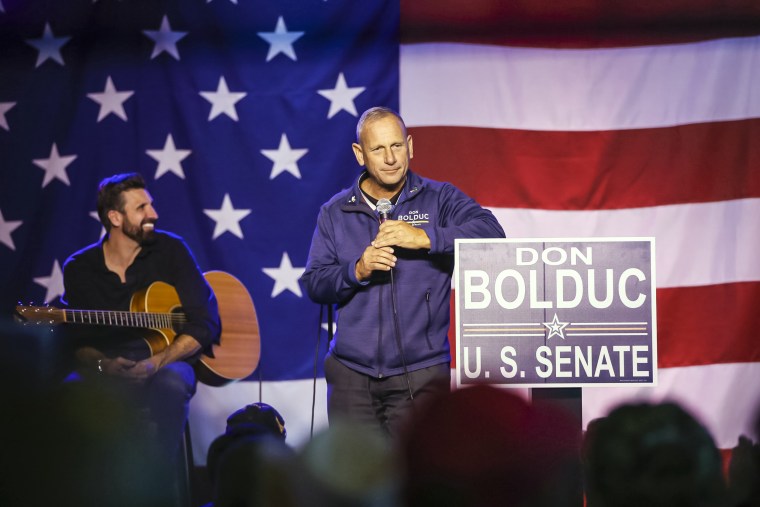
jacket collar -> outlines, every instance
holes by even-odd
[[[341,206],[344,211],[370,211],[364,200],[360,187],[360,183],[367,173],[366,168],[357,178],[347,195],[345,200]],[[415,197],[425,186],[425,182],[421,177],[409,170],[407,173],[406,182],[397,203],[399,205]]]

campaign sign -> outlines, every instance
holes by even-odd
[[[455,249],[456,271],[456,352],[458,385],[485,383],[503,386],[528,387],[587,387],[626,384],[656,385],[657,373],[654,238],[588,238],[554,239],[457,239]]]

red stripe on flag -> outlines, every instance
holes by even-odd
[[[413,169],[423,175],[453,183],[483,205],[496,207],[581,210],[633,208],[669,204],[718,201],[760,196],[760,119],[707,123],[663,128],[592,132],[554,132],[455,127],[415,127],[410,129],[415,147]]]
[[[658,322],[658,367],[691,366],[722,363],[760,362],[760,342],[757,338],[758,309],[760,305],[760,282],[748,282],[707,286],[661,289],[657,290]]]
[[[544,0],[525,0],[518,2],[507,2],[503,0],[401,0],[401,42],[406,43],[441,41],[509,45],[516,46],[603,47],[660,44],[756,34],[760,32],[760,3],[743,0],[660,0],[641,2],[611,2],[607,0],[564,0],[560,2],[548,2]]]

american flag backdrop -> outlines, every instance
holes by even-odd
[[[602,0],[561,2],[473,0],[465,10],[459,2],[402,2],[400,105],[415,140],[414,167],[424,174],[451,181],[495,212],[509,237],[655,237],[656,247],[659,387],[584,388],[582,393],[584,425],[621,401],[674,399],[688,408],[710,429],[720,449],[732,449],[740,434],[753,435],[753,420],[760,402],[760,168],[760,6],[757,2],[669,1],[619,2]]]
[[[740,434],[749,434],[760,395],[760,71],[760,6],[736,0],[613,2],[598,0],[543,1],[347,0],[0,0],[0,280],[3,314],[10,314],[17,300],[56,303],[62,292],[61,264],[70,253],[99,239],[103,229],[93,214],[97,181],[116,172],[138,171],[145,175],[159,214],[159,226],[185,237],[202,270],[224,270],[238,277],[251,293],[258,315],[262,346],[260,366],[250,379],[218,388],[201,385],[190,410],[196,460],[203,463],[208,443],[223,430],[226,416],[247,403],[264,400],[284,414],[290,443],[299,444],[309,438],[313,402],[315,428],[326,425],[322,359],[326,346],[326,317],[299,286],[319,205],[354,180],[359,171],[350,149],[358,113],[375,104],[399,109],[416,141],[412,169],[428,177],[451,181],[496,213],[509,237],[655,236],[657,244],[659,387],[583,389],[584,422],[601,415],[620,400],[674,398],[685,404],[710,428],[720,448],[731,449]]]

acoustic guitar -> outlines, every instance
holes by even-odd
[[[213,344],[211,355],[203,354],[196,364],[196,371],[199,381],[211,386],[221,386],[250,376],[258,365],[260,354],[260,333],[254,304],[245,286],[233,275],[220,271],[210,271],[203,275],[217,297],[222,329],[219,344]],[[29,323],[45,325],[54,325],[64,323],[140,328],[146,330],[143,337],[152,355],[162,351],[172,343],[182,325],[186,321],[176,289],[165,282],[156,282],[132,295],[129,311],[118,311],[63,309],[48,307],[18,305],[15,310],[21,319]]]

